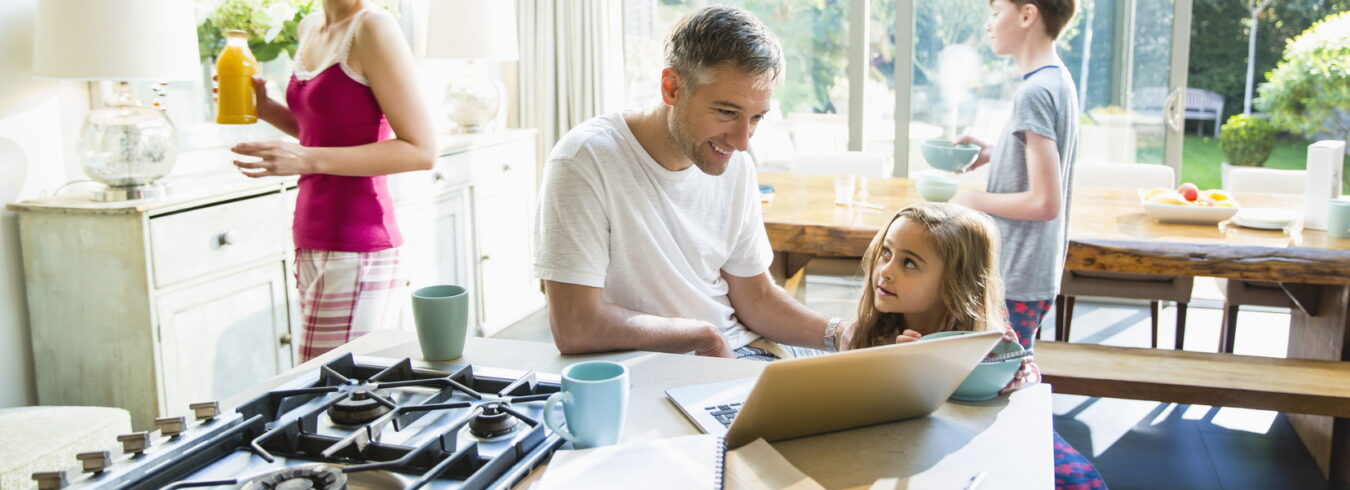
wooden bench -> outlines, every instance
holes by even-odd
[[[1200,352],[1121,347],[1048,341],[1036,341],[1036,359],[1045,382],[1053,385],[1054,392],[1081,395],[1243,408],[1350,418],[1350,362],[1274,358]]]

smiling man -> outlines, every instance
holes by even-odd
[[[660,82],[661,103],[650,109],[601,116],[581,124],[559,140],[546,163],[536,223],[534,270],[545,285],[556,346],[565,354],[633,349],[767,360],[788,356],[784,344],[834,350],[839,321],[812,313],[774,284],[767,271],[773,257],[762,220],[755,169],[744,153],[756,126],[768,110],[772,92],[782,79],[785,67],[780,45],[769,29],[745,9],[709,6],[690,15],[675,25],[666,43],[666,64]]]

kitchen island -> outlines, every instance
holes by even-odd
[[[879,480],[887,488],[962,488],[971,477],[982,471],[987,473],[980,489],[1017,488],[1053,488],[1050,386],[1037,384],[1005,397],[979,403],[947,402],[931,416],[772,443],[774,448],[802,471],[827,488],[869,487]],[[570,363],[601,358],[625,364],[633,381],[623,439],[628,441],[696,434],[698,430],[665,396],[664,391],[670,387],[756,376],[766,364],[759,362],[646,352],[620,352],[581,356],[561,356],[553,344],[475,337],[468,339],[464,357],[451,363],[422,362],[415,334],[404,331],[374,332],[223,402],[223,407],[233,407],[344,354],[397,359],[410,356],[417,366],[442,369],[453,363],[557,373]],[[536,471],[518,487],[527,489],[543,472]]]

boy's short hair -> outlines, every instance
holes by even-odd
[[[1029,4],[1037,7],[1047,34],[1052,39],[1056,39],[1075,14],[1076,8],[1076,0],[1008,0],[1019,8]],[[989,0],[992,5],[994,0]]]
[[[771,86],[782,80],[785,62],[779,42],[766,26],[750,12],[737,7],[713,6],[701,9],[681,19],[672,29],[666,41],[666,64],[682,76],[691,79],[694,87],[706,81],[708,72],[727,66],[735,67],[758,77]]]

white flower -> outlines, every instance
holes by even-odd
[[[269,27],[264,36],[264,41],[270,43],[281,31],[284,27],[285,22],[293,18],[299,10],[287,2],[280,2],[270,5],[264,12],[267,19],[266,22]]]
[[[194,9],[196,25],[201,25],[212,15],[219,6],[221,0],[196,0]]]

